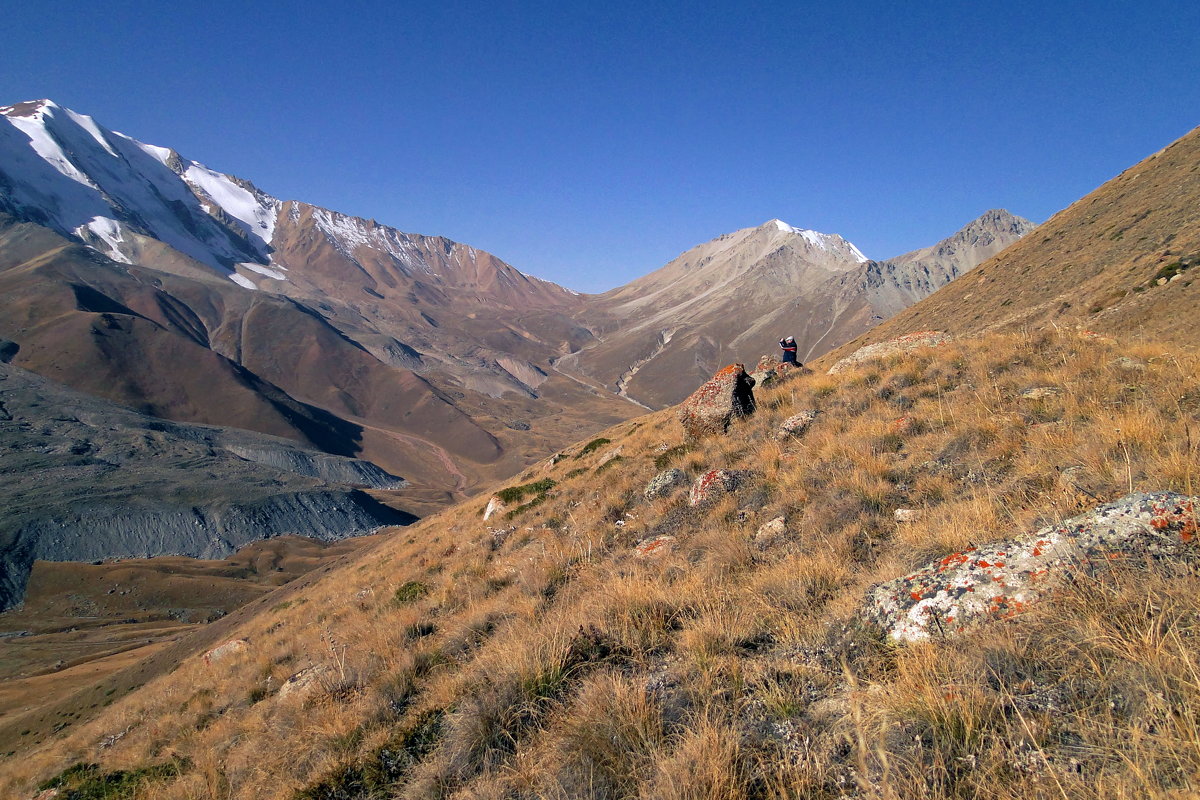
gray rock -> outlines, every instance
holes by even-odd
[[[1025,536],[949,555],[902,577],[869,590],[863,611],[864,618],[880,627],[891,639],[901,642],[917,641],[936,635],[952,635],[985,621],[1011,618],[1081,572],[1091,574],[1109,569],[1115,564],[1141,565],[1148,558],[1158,559],[1174,556],[1196,546],[1199,499],[1167,491],[1150,494],[1135,493],[1076,517]]]
[[[806,432],[816,418],[818,413],[816,410],[806,410],[789,417],[782,422],[776,437],[781,440],[800,437]]]
[[[248,648],[248,642],[243,639],[232,639],[207,651],[202,657],[204,662],[211,665],[228,659],[238,654],[245,652]]]
[[[755,382],[754,386],[760,389],[776,382],[777,372],[773,369],[759,369],[749,375]]]
[[[331,672],[330,668],[324,665],[314,665],[299,671],[288,678],[280,687],[278,694],[279,699],[292,695],[299,695],[305,693],[319,686],[321,680],[325,678]]]
[[[1046,399],[1060,395],[1062,391],[1059,387],[1049,386],[1042,386],[1040,387],[1034,387],[1023,391],[1020,396],[1022,399],[1035,400]]]
[[[783,516],[779,516],[760,526],[752,538],[752,542],[757,546],[763,548],[767,548],[772,546],[778,542],[786,533],[786,518]]]
[[[643,495],[646,500],[650,500],[671,495],[675,488],[685,483],[687,478],[683,470],[676,468],[672,468],[659,473],[645,487]]]

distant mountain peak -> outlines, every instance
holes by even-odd
[[[60,107],[50,99],[40,99],[38,100],[24,101],[9,105],[0,106],[0,115],[12,117],[25,117],[32,116],[46,109],[56,109]]]
[[[760,225],[757,229],[769,231],[774,230],[789,234],[800,236],[812,247],[827,251],[846,254],[857,263],[862,263],[868,261],[867,257],[853,244],[838,234],[829,234],[809,229],[805,229],[793,226],[775,217]]]

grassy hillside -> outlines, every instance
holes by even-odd
[[[1051,218],[1030,234],[921,302],[886,321],[856,341],[837,349],[822,361],[834,360],[867,342],[884,341],[909,332],[932,328],[963,334],[998,328],[1009,330],[1053,326],[1094,331],[1193,348],[1200,344],[1195,326],[1187,324],[1200,301],[1200,213],[1200,127],[1121,174]]]
[[[200,650],[88,721],[74,721],[47,741],[22,747],[0,762],[4,796],[32,796],[38,784],[89,791],[104,783],[130,798],[383,798],[1184,797],[1200,784],[1200,579],[1188,558],[1087,579],[1009,622],[987,625],[953,640],[896,647],[858,618],[867,588],[969,546],[1022,533],[1137,489],[1195,492],[1200,452],[1199,361],[1191,354],[1051,330],[1039,334],[995,333],[829,375],[806,375],[758,393],[759,411],[719,439],[687,444],[671,410],[622,424],[501,485],[514,510],[483,522],[486,495],[387,536],[379,545],[227,631],[246,647],[206,662]],[[712,468],[748,470],[743,487],[698,510],[687,505],[686,490],[647,502],[642,489],[658,472],[674,466],[694,479]],[[808,408],[821,412],[802,438],[778,440],[782,420]],[[642,558],[634,545],[662,534],[676,539]],[[916,522],[894,522],[901,507],[921,511]],[[775,535],[756,531],[782,516]]]

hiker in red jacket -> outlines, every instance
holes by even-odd
[[[797,346],[793,337],[789,336],[780,340],[779,344],[782,349],[782,363],[797,365]]]

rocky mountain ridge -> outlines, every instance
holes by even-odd
[[[681,401],[693,387],[726,362],[754,363],[763,352],[774,352],[776,340],[790,334],[797,339],[801,360],[817,357],[940,288],[1034,229],[1033,223],[1002,210],[991,210],[936,245],[884,261],[872,261],[840,236],[799,229],[777,220],[724,235],[689,250],[659,270],[595,298],[581,313],[598,339],[555,361],[556,367],[600,382],[652,409]]]

